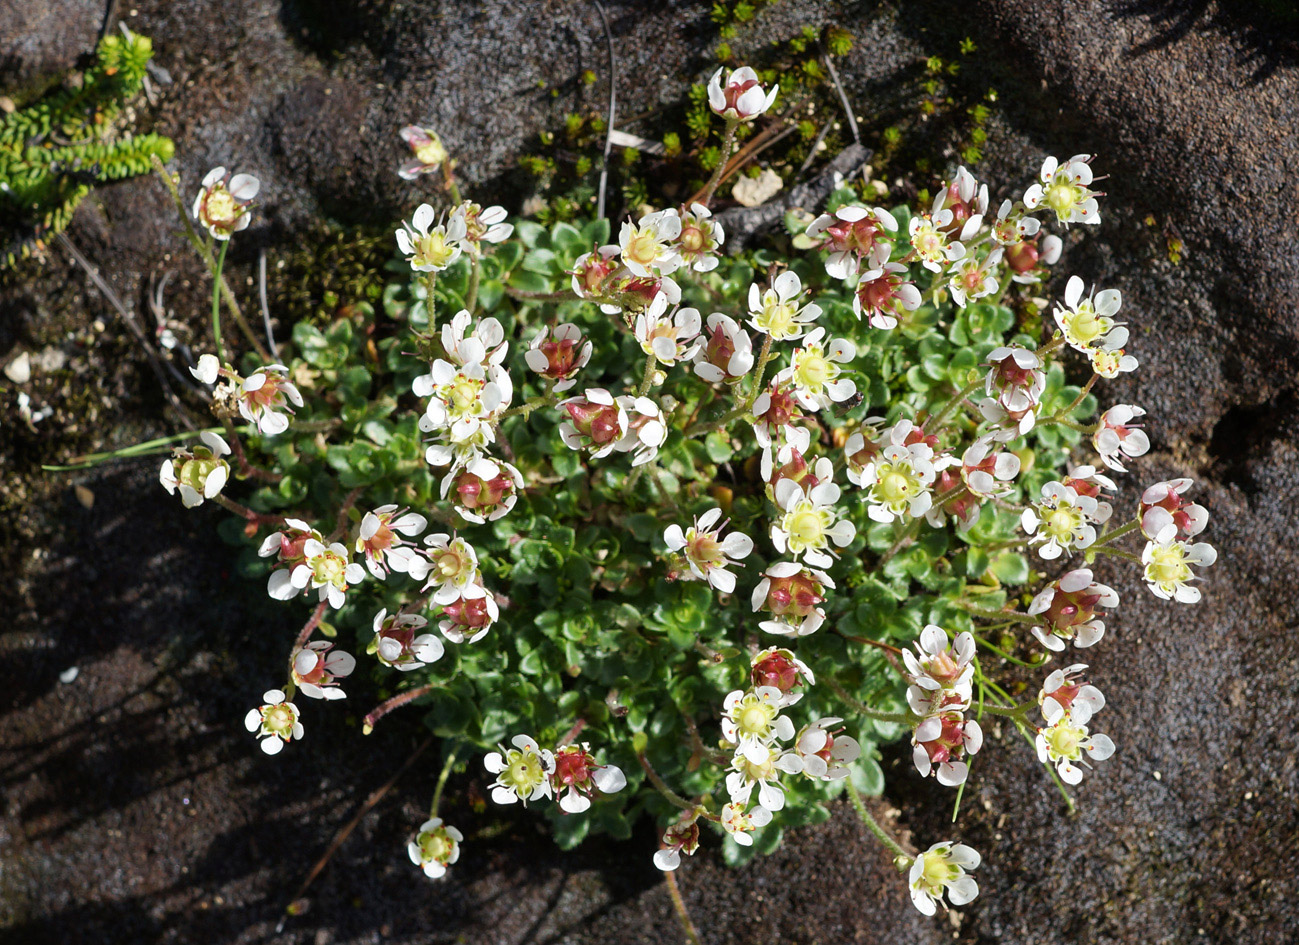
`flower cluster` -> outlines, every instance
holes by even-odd
[[[627,782],[622,770],[614,765],[597,764],[587,744],[563,744],[552,750],[542,749],[532,737],[520,734],[511,739],[512,748],[501,747],[484,758],[484,766],[488,772],[497,775],[491,790],[492,800],[502,805],[539,800],[543,798],[557,799],[561,810],[570,814],[582,813],[591,807],[591,799],[596,793],[613,794],[622,790]]]
[[[713,827],[733,860],[774,845],[781,829],[814,819],[820,802],[869,782],[879,740],[908,732],[915,770],[949,788],[968,781],[989,714],[1033,740],[1039,758],[1069,785],[1116,746],[1092,727],[1106,700],[1078,662],[1048,672],[1037,695],[1017,705],[991,667],[1040,644],[1037,667],[1070,649],[1099,645],[1120,602],[1096,556],[1132,561],[1155,596],[1189,604],[1199,599],[1198,572],[1217,556],[1200,538],[1209,518],[1186,477],[1152,484],[1125,510],[1113,478],[1150,451],[1155,422],[1138,404],[1114,404],[1098,416],[1091,390],[1100,380],[1137,369],[1117,292],[1070,276],[1056,305],[1037,297],[1064,247],[1046,225],[1099,222],[1090,155],[1047,160],[1022,199],[993,203],[990,187],[961,166],[914,212],[887,204],[883,185],[843,180],[820,215],[787,217],[808,258],[730,257],[712,198],[735,144],[775,102],[775,85],[745,67],[711,76],[706,104],[726,121],[718,170],[697,196],[672,206],[640,206],[628,219],[511,225],[503,208],[460,199],[451,158],[433,130],[411,125],[399,132],[413,154],[398,172],[407,180],[438,173],[438,191],[395,231],[402,280],[383,294],[387,322],[359,309],[331,326],[297,325],[293,358],[227,361],[217,320],[214,353],[193,367],[227,436],[206,432],[164,462],[159,480],[188,507],[215,499],[259,545],[270,597],[315,605],[291,648],[285,681],[244,718],[267,755],[304,736],[297,698],[356,701],[365,675],[336,637],[348,629],[403,686],[364,716],[364,732],[396,707],[424,699],[430,726],[454,739],[429,815],[406,846],[411,861],[433,879],[459,861],[464,835],[436,813],[458,751],[477,744],[496,804],[542,807],[565,844],[595,828],[628,835],[634,814],[669,812],[655,866],[675,870]],[[926,914],[974,899],[979,853],[951,839],[915,855],[890,842],[917,909]],[[248,227],[257,180],[218,169],[205,179],[193,212],[217,240]],[[1066,384],[1066,358],[1091,367],[1085,386]],[[254,478],[260,487],[243,507],[225,490]],[[1034,311],[1051,311],[1049,338],[1036,338]],[[1044,576],[1029,567],[1029,549],[1054,568]],[[1140,532],[1144,551],[1119,547]]]

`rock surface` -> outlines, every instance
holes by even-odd
[[[840,72],[860,114],[888,113],[931,53],[951,58],[966,35],[981,49],[954,81],[969,90],[998,89],[981,176],[1025,184],[1043,153],[1094,152],[1107,189],[1105,225],[1068,248],[1067,269],[1123,291],[1140,372],[1105,389],[1107,400],[1145,405],[1155,450],[1124,479],[1123,503],[1144,483],[1179,474],[1196,476],[1221,556],[1198,608],[1159,603],[1122,567],[1107,575],[1125,598],[1120,617],[1088,659],[1110,703],[1098,720],[1120,751],[1084,780],[1071,819],[1023,742],[993,739],[966,792],[959,826],[950,826],[950,799],[892,760],[887,797],[920,846],[958,833],[983,852],[982,894],[954,933],[967,942],[1282,943],[1298,940],[1299,780],[1291,747],[1299,704],[1299,611],[1289,587],[1299,570],[1291,523],[1299,485],[1299,214],[1299,91],[1294,36],[1262,15],[1150,0],[923,0],[895,9],[790,1],[766,11],[736,45],[741,52],[831,17],[846,24],[858,42]],[[210,540],[213,517],[185,514],[156,489],[151,466],[77,477],[99,496],[92,509],[28,476],[48,446],[6,420],[7,508],[25,512],[7,542],[4,612],[0,765],[6,808],[0,835],[0,926],[13,942],[661,942],[678,935],[666,893],[646,859],[653,837],[561,855],[521,816],[500,837],[482,837],[449,882],[432,887],[411,871],[400,851],[438,765],[426,754],[365,819],[309,893],[310,909],[273,934],[284,904],[332,836],[420,743],[415,725],[397,719],[362,743],[346,713],[318,713],[316,750],[271,762],[255,754],[237,721],[255,693],[246,681],[275,671],[287,616],[227,594],[229,557]],[[191,184],[216,162],[259,173],[265,216],[235,264],[245,274],[257,244],[285,253],[310,219],[385,223],[409,208],[412,193],[395,178],[398,124],[425,119],[442,130],[469,182],[520,196],[512,162],[534,136],[605,85],[582,86],[580,71],[606,72],[598,19],[584,3],[406,5],[386,0],[209,3],[155,0],[118,11],[153,40],[172,81],[151,120],[175,139],[182,178]],[[796,836],[776,855],[734,874],[706,854],[681,874],[685,895],[706,942],[940,942],[954,928],[920,918],[849,811]],[[113,327],[87,352],[85,326],[53,325],[52,312],[74,307],[112,326],[112,315],[79,273],[53,267],[22,284],[0,286],[0,359],[61,344],[101,403],[99,425],[127,423],[145,435],[166,432],[152,375]],[[71,232],[127,303],[140,310],[149,273],[172,252],[174,307],[201,309],[201,285],[183,256],[162,186],[147,178],[105,188],[79,212]],[[709,66],[707,4],[610,4],[625,114],[672,102]],[[66,67],[93,42],[103,8],[61,0],[56,15],[0,12],[0,92]],[[454,812],[472,831],[494,820],[475,811],[472,777]],[[1186,242],[1180,266],[1167,261],[1166,235]],[[57,674],[75,664],[81,673],[68,685]]]

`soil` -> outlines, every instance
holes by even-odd
[[[879,813],[918,847],[959,835],[984,853],[979,900],[947,919],[923,920],[851,810],[791,837],[779,852],[734,872],[706,849],[680,871],[682,889],[705,943],[727,942],[1282,943],[1299,940],[1299,781],[1293,751],[1299,648],[1293,502],[1299,495],[1299,215],[1299,82],[1293,21],[1258,5],[1116,0],[927,0],[894,6],[785,1],[764,11],[732,44],[743,57],[809,23],[841,22],[857,40],[840,72],[869,140],[915,91],[927,55],[955,59],[966,36],[980,48],[949,84],[970,101],[997,89],[979,176],[1021,186],[1044,154],[1096,153],[1108,193],[1100,232],[1070,235],[1067,269],[1122,291],[1141,371],[1104,388],[1105,401],[1144,405],[1155,449],[1124,478],[1120,507],[1146,482],[1193,475],[1220,557],[1195,608],[1157,602],[1126,567],[1103,572],[1125,603],[1089,660],[1109,703],[1097,722],[1120,748],[1079,786],[1071,817],[1024,742],[993,733],[965,793],[959,825],[950,825],[950,793],[922,782],[895,751]],[[315,715],[308,749],[268,760],[253,748],[239,720],[279,663],[292,621],[235,573],[210,509],[188,514],[156,486],[154,460],[65,475],[40,474],[39,464],[179,430],[139,349],[100,295],[58,247],[0,281],[0,364],[26,351],[40,363],[29,383],[0,392],[0,561],[8,578],[0,592],[0,784],[0,925],[5,943],[663,942],[680,938],[646,825],[625,845],[593,842],[561,855],[528,816],[483,809],[480,774],[457,775],[446,812],[471,838],[449,880],[431,885],[409,866],[402,849],[440,767],[428,749],[365,817],[307,893],[304,911],[275,930],[303,877],[336,833],[423,742],[417,718],[392,715],[367,739],[357,733],[365,703]],[[178,169],[189,186],[218,162],[262,177],[261,222],[231,256],[244,291],[259,249],[286,260],[322,225],[376,226],[409,211],[413,194],[392,172],[401,157],[395,127],[415,119],[439,127],[474,193],[501,195],[512,213],[531,189],[515,161],[568,111],[602,101],[608,88],[578,81],[585,68],[605,76],[604,39],[588,4],[321,2],[146,0],[115,11],[152,39],[170,81],[141,123],[176,139]],[[80,209],[68,234],[146,326],[149,277],[170,270],[166,301],[179,336],[201,332],[204,286],[178,235],[162,185],[146,177],[103,188]],[[609,4],[625,115],[674,103],[710,67],[708,3]],[[0,93],[42,87],[91,46],[104,8],[61,0],[41,8],[0,8]],[[31,429],[14,418],[17,389],[56,412]],[[1185,243],[1178,265],[1168,258],[1172,238]]]

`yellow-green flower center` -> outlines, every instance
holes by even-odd
[[[434,560],[434,567],[444,581],[458,581],[462,578],[471,570],[473,566],[469,559],[453,548],[437,555]]]
[[[455,843],[446,833],[444,828],[439,827],[435,830],[420,835],[419,843],[422,859],[427,862],[431,861],[445,864],[454,849]]]
[[[749,695],[744,698],[736,715],[736,724],[741,734],[760,738],[766,735],[776,714],[776,709],[769,704],[758,700],[756,696]]]
[[[199,493],[203,493],[208,476],[218,468],[227,465],[224,460],[214,457],[209,451],[199,448],[194,457],[179,464],[177,472],[177,479],[181,483],[189,486]]]
[[[469,376],[463,373],[458,373],[453,381],[441,390],[442,396],[453,419],[465,416],[476,416],[481,406],[481,393],[486,381],[482,379]]]
[[[1191,569],[1186,562],[1183,547],[1179,544],[1174,544],[1167,547],[1155,546],[1152,550],[1144,572],[1148,580],[1166,586],[1174,586],[1190,579],[1192,575]]]
[[[644,266],[651,266],[658,258],[660,247],[653,230],[633,228],[631,237],[624,255],[626,259]]]
[[[447,155],[446,150],[438,139],[433,139],[415,148],[414,155],[423,165],[434,167],[441,165]]]
[[[827,509],[819,509],[810,502],[805,500],[786,513],[782,521],[782,527],[788,536],[788,544],[791,551],[796,554],[808,548],[820,548],[826,545],[826,531],[832,523],[832,512]]]
[[[943,256],[945,242],[943,237],[936,229],[931,222],[925,221],[918,229],[912,241],[914,247],[921,257],[930,260],[935,260]]]
[[[797,385],[815,394],[820,392],[826,383],[835,379],[839,373],[839,366],[823,356],[822,349],[818,346],[812,346],[796,356],[794,378]]]
[[[1070,340],[1085,346],[1091,344],[1107,330],[1106,320],[1100,318],[1093,307],[1090,301],[1084,301],[1078,307],[1076,311],[1068,321],[1068,332],[1071,336]]]
[[[327,551],[315,557],[310,563],[313,575],[318,584],[326,584],[341,587],[346,585],[346,563],[342,557],[334,552]]]
[[[522,798],[526,798],[546,779],[539,755],[530,751],[511,750],[506,753],[506,766],[499,776],[500,783]]]
[[[887,463],[881,465],[878,470],[876,484],[874,490],[876,499],[886,505],[896,508],[902,506],[921,490],[921,482],[909,465],[902,463]]]
[[[1080,757],[1081,753],[1080,744],[1087,734],[1087,729],[1071,725],[1065,720],[1050,729],[1046,735],[1046,739],[1048,746],[1055,757],[1074,760]]]
[[[450,264],[455,252],[455,247],[447,243],[444,232],[440,228],[434,230],[415,241],[415,262],[420,265],[429,265],[439,268],[445,268]]]
[[[957,878],[960,870],[948,861],[946,851],[940,851],[925,852],[922,858],[923,868],[919,883],[933,894],[937,894],[945,884]]]
[[[280,736],[287,737],[291,734],[295,721],[294,713],[285,702],[266,708],[263,712],[263,725],[266,730]]]
[[[1059,215],[1067,215],[1072,209],[1083,197],[1083,189],[1067,179],[1057,179],[1045,189],[1044,197],[1048,206]]]
[[[204,213],[211,224],[227,226],[235,222],[242,211],[242,207],[221,184],[215,189],[210,192],[204,204]]]
[[[755,319],[760,329],[776,340],[784,340],[799,334],[795,319],[798,309],[792,302],[782,302],[776,294],[770,290],[764,295],[762,309]]]
[[[1070,505],[1064,505],[1050,512],[1043,521],[1043,529],[1048,536],[1063,542],[1069,540],[1082,523],[1082,516],[1078,509]]]

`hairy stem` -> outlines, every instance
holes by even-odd
[[[687,910],[676,879],[676,870],[665,872],[665,879],[673,906],[684,933],[690,945],[701,945],[701,940],[698,932]]]
[[[728,119],[724,130],[719,161],[704,191],[701,202],[703,206],[708,207],[725,169],[732,152],[739,123],[738,119]]]
[[[875,836],[900,861],[904,861],[907,867],[913,859],[897,841],[893,839],[870,813],[866,807],[860,794],[852,783],[851,778],[847,778],[844,782],[851,801],[862,821]]]

